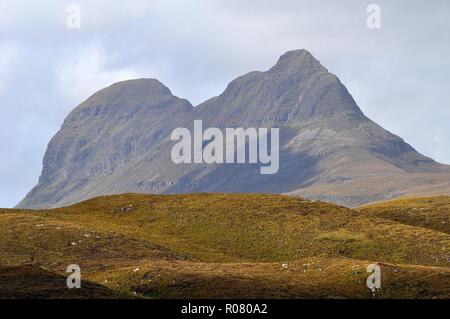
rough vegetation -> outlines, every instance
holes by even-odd
[[[446,197],[396,201],[353,210],[331,204],[278,195],[212,194],[166,195],[125,194],[121,195],[98,197],[69,207],[46,210],[0,210],[0,297],[36,298],[97,297],[109,298],[124,297],[159,298],[249,298],[253,297],[274,298],[450,298],[450,236],[442,221],[448,222],[450,198]],[[83,286],[79,292],[65,288],[66,268],[68,264],[79,264],[82,271]],[[374,294],[366,287],[367,264],[378,263],[382,270],[382,289]],[[429,224],[415,216],[401,213],[401,211],[422,213],[427,212]]]
[[[445,196],[438,196],[434,197],[412,198],[404,198],[392,201],[379,203],[365,206],[360,210],[369,214],[411,225],[440,231],[450,235],[450,204],[449,197]]]

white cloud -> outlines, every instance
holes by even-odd
[[[98,47],[91,47],[82,49],[75,54],[70,54],[63,58],[54,67],[56,86],[60,94],[69,104],[73,106],[78,104],[98,90],[117,82],[141,77],[138,72],[126,67],[114,67],[115,58],[111,55],[109,55],[102,49]]]
[[[19,49],[16,44],[6,43],[0,43],[0,95],[7,88],[9,81],[13,75],[15,68],[14,69],[15,63],[19,62]]]

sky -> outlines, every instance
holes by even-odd
[[[14,207],[37,182],[42,168],[42,160],[49,140],[57,132],[68,113],[97,90],[119,81],[136,78],[157,78],[172,90],[173,94],[187,99],[195,105],[222,92],[231,80],[250,71],[269,69],[285,51],[306,48],[330,71],[340,78],[365,114],[383,127],[400,136],[420,152],[440,162],[450,164],[450,4],[447,0],[423,1],[330,0],[314,1],[290,0],[156,0],[152,1],[60,0],[0,0],[0,207]],[[366,11],[369,4],[378,4],[380,9],[380,28],[368,28],[367,19],[371,13]],[[67,23],[73,16],[72,3],[80,9],[80,28],[69,28]]]

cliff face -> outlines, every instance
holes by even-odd
[[[194,108],[188,101],[173,96],[169,89],[156,80],[150,79],[133,80],[117,83],[96,93],[70,113],[60,130],[50,142],[44,158],[43,170],[38,184],[17,207],[39,208],[62,206],[99,195],[129,192],[161,193],[212,192],[254,192],[289,193],[351,206],[404,195],[450,194],[450,168],[420,154],[400,138],[388,132],[364,116],[352,97],[336,76],[330,73],[306,50],[286,52],[271,69],[265,72],[251,72],[232,81],[221,95],[213,98]],[[171,131],[177,127],[191,128],[195,119],[202,119],[204,127],[280,127],[280,170],[275,175],[259,175],[259,165],[239,164],[173,164],[169,152],[174,143],[170,139]]]

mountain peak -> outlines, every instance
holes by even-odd
[[[269,70],[277,72],[284,71],[296,71],[300,69],[316,70],[319,71],[327,72],[327,69],[323,67],[317,59],[308,51],[304,49],[295,50],[289,51],[281,55],[277,63]]]
[[[139,104],[151,100],[172,98],[173,96],[169,88],[156,79],[146,78],[139,79],[134,79],[117,82],[107,87],[96,92],[84,102],[80,106],[81,108],[94,106],[97,105],[105,105],[111,107],[115,107],[118,105],[128,105]]]
[[[164,95],[170,95],[171,93],[170,89],[158,80],[151,78],[142,78],[138,79],[127,80],[118,82],[113,84],[104,90],[112,90],[110,91],[119,90],[125,90],[142,91],[148,93],[158,93]]]

